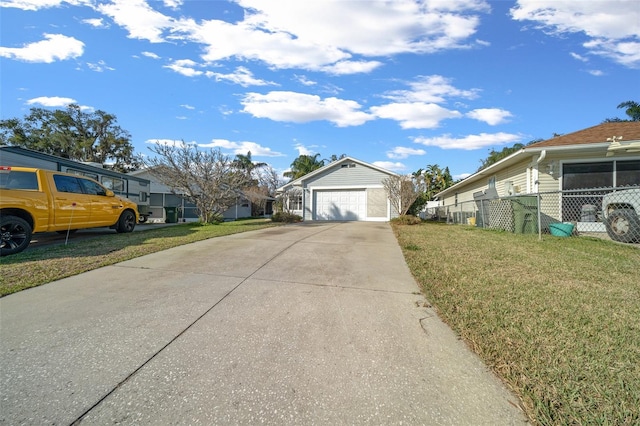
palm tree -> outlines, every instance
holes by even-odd
[[[637,102],[631,101],[627,101],[619,104],[617,108],[626,108],[625,113],[630,117],[631,121],[640,121],[640,106]]]
[[[284,175],[282,176],[290,178],[292,180],[297,179],[307,174],[324,166],[324,160],[317,160],[320,155],[319,153],[312,156],[308,155],[301,155],[294,160],[291,164],[291,170],[282,174]]]
[[[254,180],[253,175],[253,171],[260,168],[267,166],[267,163],[262,163],[260,162],[254,163],[251,157],[251,153],[249,150],[246,155],[241,154],[237,154],[235,158],[232,163],[233,167],[243,172],[246,176],[249,181]]]

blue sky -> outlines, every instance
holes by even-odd
[[[251,152],[254,160],[267,163],[282,173],[299,154],[346,155],[401,173],[410,173],[431,164],[446,165],[457,179],[475,172],[490,150],[580,130],[613,117],[627,118],[616,106],[626,100],[640,101],[640,3],[636,0],[580,1],[576,0],[460,1],[288,0],[163,0],[4,0],[0,3],[1,119],[26,116],[32,107],[61,108],[75,102],[87,111],[102,110],[116,115],[120,126],[131,133],[136,153],[149,154],[150,143],[185,140],[205,147],[217,147],[230,156]]]

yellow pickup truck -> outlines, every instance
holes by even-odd
[[[128,200],[117,196],[94,180],[83,176],[47,170],[31,168],[0,166],[0,217],[1,233],[0,256],[15,254],[28,247],[33,233],[48,232],[71,232],[79,229],[99,227],[110,227],[120,233],[132,232],[139,218],[136,204]]]

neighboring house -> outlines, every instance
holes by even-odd
[[[397,216],[397,212],[392,211],[391,204],[383,184],[383,180],[396,174],[392,172],[350,157],[346,157],[328,164],[302,177],[292,181],[278,188],[277,192],[284,195],[286,204],[285,209],[301,216],[306,221],[336,220],[343,221],[387,221]]]
[[[161,221],[163,222],[167,220],[166,207],[178,208],[178,220],[189,222],[193,222],[199,220],[195,204],[189,202],[183,198],[172,193],[170,188],[158,182],[147,168],[129,173],[135,176],[144,178],[150,180],[150,209],[153,221]],[[225,220],[230,220],[251,217],[252,213],[251,204],[242,194],[239,194],[237,203],[222,214]]]
[[[30,167],[72,173],[89,177],[97,181],[118,195],[129,199],[137,204],[141,218],[141,222],[145,221],[149,215],[149,202],[150,184],[149,180],[103,168],[102,164],[79,162],[29,149],[13,146],[0,146],[0,166],[17,166]]]
[[[578,191],[584,189],[610,189],[619,187],[640,185],[640,122],[610,122],[529,145],[519,151],[480,171],[435,195],[440,206],[445,206],[453,211],[462,204],[472,205],[480,199],[556,192],[557,202],[541,205],[542,213],[551,222],[580,221],[585,207],[600,209],[597,205],[603,194],[596,191]]]

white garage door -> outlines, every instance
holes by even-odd
[[[315,220],[364,220],[366,217],[366,194],[365,190],[335,190],[331,191],[314,191]]]

